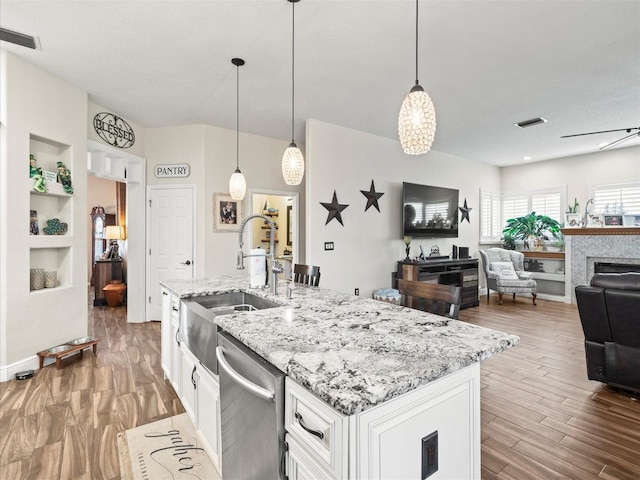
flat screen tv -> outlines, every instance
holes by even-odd
[[[435,238],[458,238],[458,205],[459,191],[454,189],[409,183],[403,182],[402,205],[403,210],[402,214],[403,224],[402,232],[403,236]]]

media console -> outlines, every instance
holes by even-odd
[[[469,259],[443,259],[415,262],[399,261],[397,267],[397,278],[416,281],[420,281],[457,286],[462,287],[462,295],[463,295],[461,308],[475,307],[479,305],[478,290],[478,259],[467,258]]]

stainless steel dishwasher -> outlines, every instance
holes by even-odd
[[[218,345],[216,349],[219,370],[221,421],[222,476],[226,480],[245,480],[284,479],[284,384],[285,374],[244,345],[226,332],[220,331],[218,335]]]

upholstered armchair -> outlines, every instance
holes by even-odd
[[[508,250],[500,248],[491,248],[480,251],[484,271],[487,281],[487,301],[489,301],[489,291],[493,290],[498,292],[500,304],[502,304],[502,298],[504,293],[509,293],[513,294],[514,302],[516,294],[532,294],[533,298],[533,305],[536,305],[537,289],[536,281],[532,277],[531,273],[524,271],[524,254],[513,250]]]

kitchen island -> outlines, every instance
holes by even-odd
[[[340,434],[324,441],[327,457],[318,461],[325,470],[318,475],[330,473],[333,478],[407,478],[424,467],[426,451],[420,440],[437,430],[439,438],[439,470],[432,478],[448,478],[446,472],[466,478],[480,478],[479,361],[517,345],[520,341],[517,336],[374,300],[315,287],[293,284],[291,298],[286,297],[283,284],[278,295],[272,296],[268,290],[247,288],[247,278],[215,277],[200,280],[166,281],[160,284],[179,299],[243,290],[278,303],[282,307],[218,316],[215,321],[220,327],[287,375],[287,385],[293,392],[285,397],[304,401],[305,393],[312,406],[328,406],[336,415]],[[406,454],[415,459],[415,464],[404,467],[392,463]],[[303,457],[315,451],[312,445],[295,450]],[[287,433],[295,421],[287,408]],[[316,414],[315,423],[320,423],[324,415]],[[417,436],[417,443],[409,439]]]

